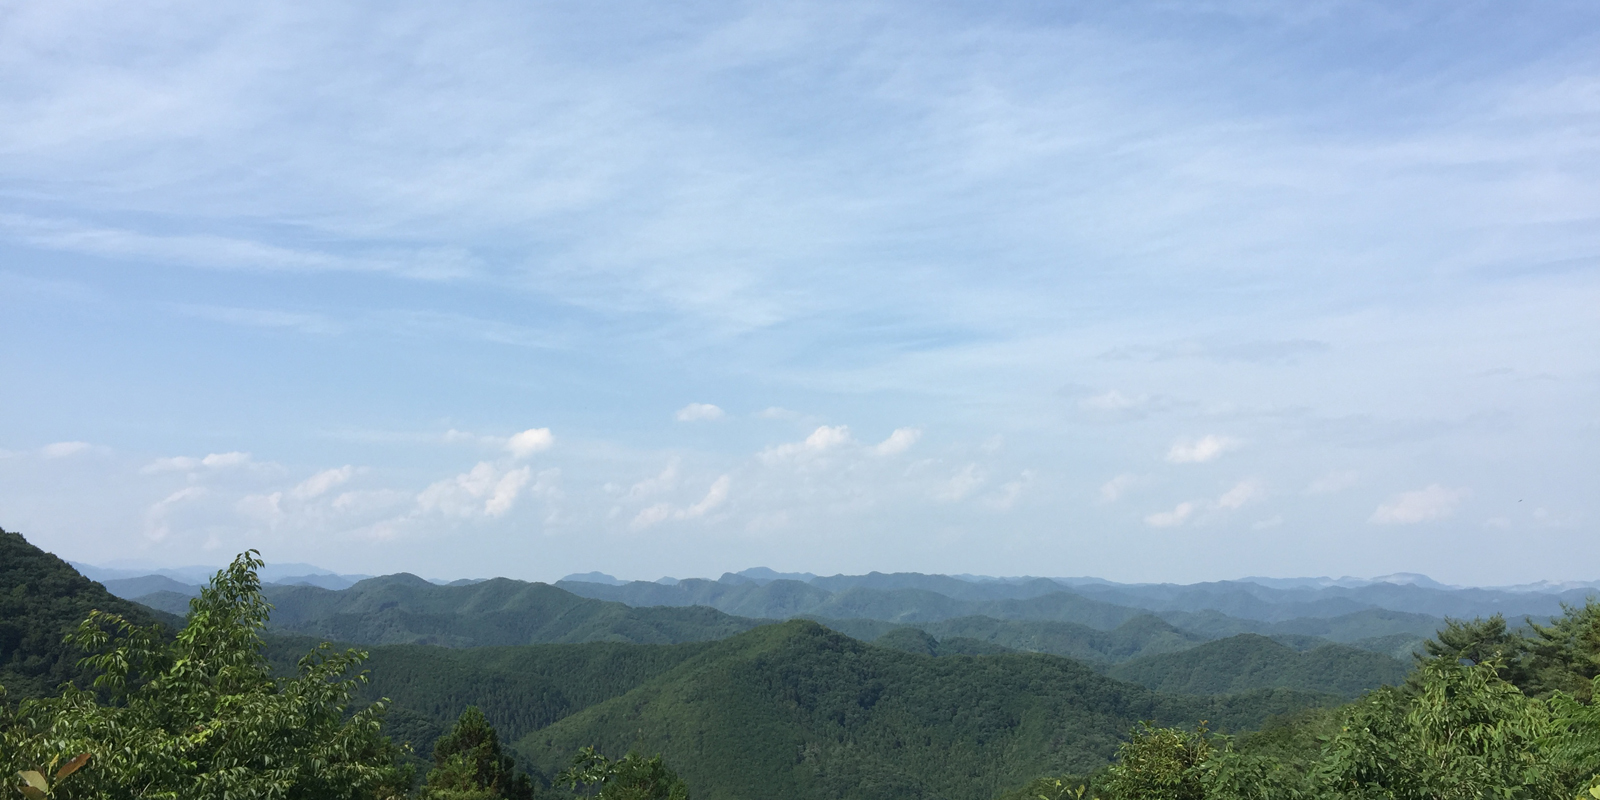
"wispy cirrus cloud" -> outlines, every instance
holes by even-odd
[[[118,259],[209,269],[277,272],[352,272],[385,273],[407,278],[430,280],[453,280],[472,275],[474,260],[460,251],[438,250],[353,256],[308,249],[293,248],[251,240],[209,234],[161,235],[120,228],[89,225],[70,220],[44,218],[12,213],[0,213],[0,235],[38,248]]]

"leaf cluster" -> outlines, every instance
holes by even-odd
[[[26,700],[0,713],[0,767],[7,774],[26,771],[73,754],[90,754],[89,764],[50,787],[51,796],[199,799],[244,797],[349,800],[398,796],[410,786],[410,776],[394,765],[398,751],[381,733],[382,704],[352,710],[349,703],[365,676],[351,674],[366,656],[322,646],[298,660],[294,677],[276,678],[262,652],[261,630],[268,612],[255,571],[262,565],[253,550],[240,556],[194,599],[186,625],[172,640],[158,626],[143,626],[117,614],[95,611],[69,639],[90,654],[81,663],[94,674],[97,692],[65,684],[59,697]]]
[[[688,786],[664,761],[660,754],[647,758],[632,751],[620,759],[613,760],[600,753],[592,745],[581,749],[573,758],[568,768],[557,776],[556,785],[578,789],[586,787],[594,791],[597,800],[689,800]]]

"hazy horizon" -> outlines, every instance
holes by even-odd
[[[342,572],[554,579],[573,572],[712,576],[762,563],[782,571],[1090,575],[1123,582],[1192,582],[1252,576],[1426,574],[1446,584],[1488,586],[1600,578],[1600,417],[1600,5],[1321,2],[1290,4],[793,3],[597,4],[170,4],[159,9],[69,0],[13,6],[0,35],[0,264],[0,525],[72,561],[222,562],[245,548]]]
[[[1235,582],[1269,581],[1273,582],[1322,581],[1329,585],[1386,583],[1407,584],[1452,589],[1483,588],[1490,589],[1550,585],[1600,583],[1600,579],[1555,581],[1549,580],[1493,586],[1455,585],[1437,581],[1422,573],[1401,572],[1373,576],[1287,575],[1279,576],[1245,575],[1182,583]],[[779,577],[770,579],[808,579],[847,576],[843,572],[823,573],[795,572],[759,565],[713,574],[660,575],[655,577],[616,575],[600,570],[589,570],[552,577],[518,578],[549,583],[602,576],[618,583],[677,581],[696,579],[717,581],[730,574],[742,576],[752,573],[770,572]],[[116,560],[98,563],[69,559],[74,566],[112,573],[117,577],[163,574],[195,580],[210,577],[204,571],[215,571],[226,567],[223,563],[164,564],[141,559]],[[270,582],[319,574],[346,577],[379,577],[394,573],[341,572],[305,562],[276,562],[267,560],[262,572],[263,580]],[[1164,582],[1132,582],[1114,581],[1097,575],[1046,575],[1042,574],[988,575],[965,573],[920,573],[946,576],[974,582],[1035,580],[1042,579],[1063,582],[1107,583],[1121,585],[1152,585]],[[469,575],[441,575],[399,570],[438,583],[460,580],[486,580],[511,576],[495,574]],[[908,574],[899,570],[869,570],[867,573]]]

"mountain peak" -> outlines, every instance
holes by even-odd
[[[576,573],[565,576],[560,580],[565,581],[593,583],[617,586],[628,583],[608,574],[597,571],[592,571],[585,573]]]

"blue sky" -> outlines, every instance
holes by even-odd
[[[632,578],[717,574],[754,565],[822,573],[905,570],[1195,581],[1254,575],[1372,575],[1403,570],[1474,584],[1599,577],[1600,456],[1600,8],[1590,3],[459,3],[118,4],[68,1],[0,4],[0,523],[67,557],[91,562],[218,563],[244,548],[349,572],[548,579],[593,568]]]

